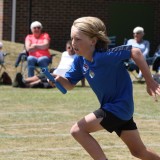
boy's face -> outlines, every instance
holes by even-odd
[[[95,43],[94,45],[93,39],[92,39],[88,36],[84,34],[75,27],[73,26],[72,25],[71,32],[72,45],[75,52],[76,53],[79,55],[84,56],[87,54],[89,54],[93,51],[90,50],[93,50],[93,46],[95,49]]]
[[[72,46],[70,44],[66,44],[66,51],[67,51],[69,55],[74,55],[75,53]]]

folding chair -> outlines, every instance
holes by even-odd
[[[18,71],[22,74],[23,78],[27,78],[28,76],[28,70],[27,55],[28,57],[27,53],[25,54],[26,53],[21,53],[21,56],[19,58],[20,60],[17,59],[16,63],[15,64],[16,69],[19,65],[20,69],[20,71]],[[35,67],[35,71],[36,75],[39,75],[41,73],[40,66],[39,68],[38,63]],[[57,55],[55,54],[51,54],[50,62],[48,68],[50,69],[52,65],[53,57]],[[18,72],[17,70],[16,72]]]
[[[5,57],[10,53],[6,53],[0,52],[0,84],[7,85],[11,85],[12,84],[12,80],[8,73],[6,72],[7,68],[6,69]]]
[[[155,59],[152,66],[152,70],[155,71],[155,74],[152,75],[155,81],[157,81],[160,85],[160,55],[158,55]]]
[[[8,54],[9,56],[9,53],[5,53],[1,52],[1,56],[0,65],[0,75],[2,72],[2,70],[6,70],[6,65],[5,67],[6,62],[5,64],[5,58]]]

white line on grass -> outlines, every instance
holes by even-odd
[[[50,151],[48,152],[53,151],[59,151],[63,152],[64,150],[69,151],[73,150],[74,151],[79,150],[83,150],[83,148],[81,147],[57,147],[59,148],[53,147],[55,148],[35,148],[37,149],[33,148],[35,149],[25,148],[21,149],[23,148],[9,149],[0,149],[0,153],[4,153],[17,152],[28,152],[39,151],[43,152],[41,151]],[[126,146],[124,145],[109,145],[107,146],[102,146],[103,149],[122,148],[126,148]],[[146,146],[150,147],[160,147],[160,145],[158,144],[150,144]]]
[[[51,122],[37,123],[30,123],[26,124],[28,123],[24,124],[25,123],[21,124],[15,124],[17,123],[9,124],[5,124],[7,125],[3,124],[5,125],[0,124],[0,127],[4,128],[7,127],[12,128],[19,127],[38,126],[51,125],[64,124],[62,125],[67,124],[71,124],[71,125],[75,123],[77,121],[63,121],[65,122],[61,121],[62,122],[59,121],[57,122]],[[143,119],[143,121],[150,122],[156,122],[160,120],[158,119]]]
[[[71,137],[71,134],[67,133],[61,133],[61,134],[59,133],[55,134],[57,133],[53,134],[55,133],[51,134],[40,134],[36,135],[38,134],[24,135],[0,135],[0,138],[3,139],[3,138],[8,139],[15,139],[28,138],[26,139],[31,138],[40,138],[55,137]],[[160,135],[160,134],[159,130],[155,131],[151,130],[153,131],[147,131],[149,130],[143,131],[145,130],[140,130],[141,133],[150,133],[154,134],[154,133],[158,135]],[[106,131],[102,131],[98,133],[92,133],[93,136],[97,136],[102,135],[104,136]]]
[[[24,112],[6,112],[8,111],[4,112],[0,112],[0,115],[5,115],[20,114],[28,114],[26,115],[33,114],[59,114],[74,113],[72,114],[77,113],[90,113],[93,111],[87,110],[81,110],[83,111],[79,110],[75,110],[77,111],[30,111],[26,112],[28,111]],[[153,116],[147,114],[143,114],[135,112],[134,115],[139,117],[146,118],[160,119],[160,116],[157,112],[157,115],[153,115]]]
[[[156,120],[159,119],[160,121],[160,116],[158,112],[157,115],[153,115],[153,116],[147,114],[143,114],[135,112],[134,115],[135,115],[141,118],[152,118],[153,120],[156,119]]]
[[[39,138],[54,137],[61,137],[72,136],[69,134],[45,134],[41,135],[0,135],[0,138],[14,139],[17,138],[17,139],[24,138]]]
[[[51,122],[37,123],[32,123],[26,124],[28,123],[24,124],[25,123],[21,124],[16,124],[16,123],[4,125],[1,124],[0,127],[21,127],[34,126],[41,126],[46,125],[44,126],[49,125],[64,124],[62,125],[67,124],[72,124],[76,122],[74,121],[69,121],[61,122],[63,121],[59,122]]]
[[[0,112],[0,115],[4,115],[19,114],[28,114],[26,115],[31,114],[58,114],[73,113],[88,113],[92,112],[88,110],[89,111],[85,110],[87,111],[83,110],[84,111],[77,110],[79,111],[75,110],[77,111],[33,111],[19,112],[6,112],[8,111],[4,112]]]
[[[17,152],[25,152],[38,151],[42,151],[40,152],[45,151],[62,151],[63,152],[65,150],[69,151],[74,150],[72,151],[79,150],[83,150],[83,148],[81,147],[57,147],[59,148],[53,147],[55,148],[38,148],[34,149],[24,148],[10,149],[1,149],[0,152],[2,153]],[[126,146],[104,146],[104,150],[106,148],[117,148],[122,147],[120,148],[124,147],[123,148]]]

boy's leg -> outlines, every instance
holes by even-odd
[[[33,82],[29,84],[28,84],[30,88],[45,88],[43,83],[42,83],[40,79],[38,80]]]
[[[38,80],[32,81],[30,84],[31,86],[37,84],[41,82],[41,80],[39,78]]]
[[[100,124],[100,121],[103,119],[99,118],[97,119],[95,115],[92,113],[90,113],[90,114],[86,116],[78,122],[72,126],[71,131],[70,131],[72,135],[83,147],[90,155],[94,160],[107,160],[105,155],[100,146],[97,142],[89,133],[94,132],[100,130],[104,129],[103,128]]]
[[[35,82],[35,81],[39,80],[38,76],[34,75],[36,76],[26,78],[24,81],[27,83]]]
[[[120,138],[121,138],[128,147],[132,155],[140,159],[145,160],[160,160],[160,156],[155,153],[152,151],[146,148],[141,139],[139,134],[138,130],[132,130],[128,131],[122,131]]]

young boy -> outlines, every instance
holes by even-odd
[[[71,30],[71,34],[72,44],[73,48],[78,56],[75,59],[70,70],[66,73],[65,78],[56,75],[56,80],[60,82],[65,88],[69,90],[74,88],[75,84],[80,80],[85,77],[96,95],[100,103],[100,108],[92,113],[89,114],[73,125],[70,131],[72,135],[83,147],[90,155],[94,160],[108,160],[97,141],[94,139],[90,133],[105,129],[110,132],[115,131],[117,134],[128,147],[133,156],[143,160],[160,160],[160,156],[152,151],[146,148],[141,139],[137,128],[136,124],[133,119],[134,105],[133,98],[132,83],[129,75],[124,65],[123,61],[127,59],[132,58],[141,70],[146,81],[147,88],[147,92],[157,100],[157,95],[160,95],[160,86],[153,79],[146,63],[141,52],[139,48],[132,48],[132,46],[122,46],[107,50],[107,46],[109,41],[106,35],[106,28],[103,22],[99,19],[95,17],[83,17],[74,21]]]

